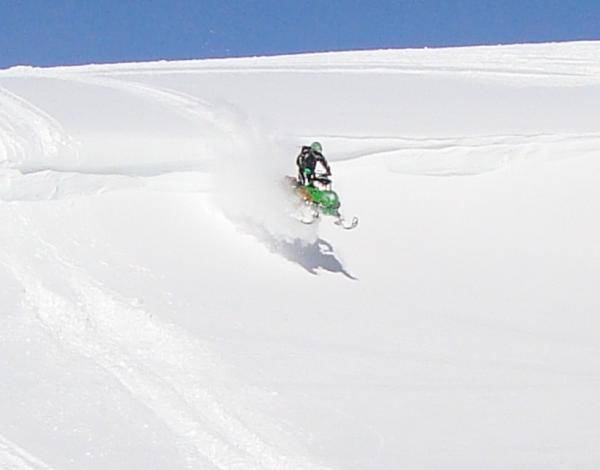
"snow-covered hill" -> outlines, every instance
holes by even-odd
[[[600,43],[577,43],[448,49],[336,53],[281,57],[107,65],[44,69],[18,67],[0,72],[0,468],[13,470],[124,469],[322,470],[599,468],[600,462],[600,360],[598,356],[600,252],[600,131]],[[359,228],[344,232],[327,220],[307,227],[289,217],[280,177],[292,173],[300,144],[322,141],[346,215],[360,215]]]

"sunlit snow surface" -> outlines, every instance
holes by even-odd
[[[497,469],[597,469],[600,465],[600,296],[597,289],[600,276],[600,43],[581,43],[454,49],[358,52],[231,60],[147,63],[46,69],[19,67],[0,72],[0,466],[3,470],[160,469],[286,470]],[[316,226],[303,226],[290,215],[296,208],[280,181],[285,174],[295,174],[294,160],[301,144],[322,141],[346,215],[360,215],[359,228],[345,232],[326,219]]]

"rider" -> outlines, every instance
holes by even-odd
[[[300,153],[297,158],[296,163],[299,170],[298,180],[301,185],[312,185],[314,180],[316,179],[315,170],[317,163],[320,163],[326,170],[325,176],[331,176],[331,170],[327,161],[322,153],[322,145],[318,142],[314,142],[309,146],[303,146]]]

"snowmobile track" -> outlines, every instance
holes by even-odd
[[[226,366],[200,342],[189,337],[183,332],[153,318],[145,311],[101,287],[83,270],[62,255],[57,248],[44,240],[26,218],[14,213],[15,225],[37,237],[38,249],[36,257],[45,259],[55,268],[56,273],[75,294],[77,300],[71,299],[49,287],[25,265],[6,251],[0,259],[10,269],[23,286],[25,304],[48,334],[66,349],[93,361],[110,374],[141,403],[154,412],[172,432],[190,469],[207,468],[230,470],[325,470],[302,456],[294,455],[279,447],[275,433],[267,440],[246,425],[244,406],[245,387],[233,377]],[[254,413],[248,422],[256,422],[257,417]]]
[[[52,468],[37,458],[31,455],[19,446],[0,435],[0,468],[8,470],[52,470]]]
[[[34,161],[46,158],[53,159],[64,153],[76,154],[76,150],[72,139],[57,121],[46,113],[25,100],[5,89],[0,86],[0,156],[5,166],[14,167],[26,162],[26,160]]]

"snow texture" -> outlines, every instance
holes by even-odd
[[[600,42],[573,43],[442,49],[369,51],[257,58],[45,68],[17,67],[0,72],[0,409],[0,468],[10,470],[190,469],[223,470],[555,469],[600,467],[600,362],[598,354],[600,162]],[[311,227],[297,222],[298,203],[283,184],[283,175],[292,175],[299,146],[319,139],[330,161],[344,214],[361,216],[358,229],[344,232],[326,218]]]

